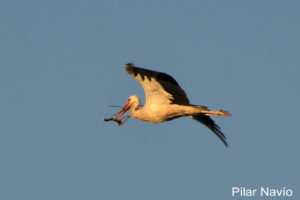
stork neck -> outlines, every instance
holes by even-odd
[[[134,104],[133,104],[130,110],[132,111],[130,112],[132,112],[136,111],[140,109],[140,106],[138,102]]]

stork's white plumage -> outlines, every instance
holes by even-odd
[[[144,106],[141,106],[138,96],[130,96],[119,113],[118,114],[118,120],[122,119],[121,117],[128,111],[130,112],[130,116],[136,119],[151,123],[159,123],[182,117],[190,117],[202,123],[216,134],[226,146],[228,146],[225,135],[221,132],[220,128],[209,116],[230,116],[229,112],[222,110],[209,110],[208,107],[190,104],[189,100],[185,92],[173,77],[165,73],[150,70],[134,66],[131,62],[125,65],[126,71],[135,79],[140,83],[144,90],[145,96],[145,102]]]

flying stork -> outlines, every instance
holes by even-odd
[[[135,95],[129,97],[120,111],[111,118],[104,119],[107,121],[116,121],[120,126],[123,122],[125,113],[128,111],[130,117],[150,123],[160,123],[182,117],[191,117],[195,120],[202,123],[208,128],[223,142],[226,147],[228,146],[225,136],[218,125],[213,120],[210,116],[217,117],[221,116],[224,117],[230,116],[230,113],[221,109],[219,110],[210,110],[207,106],[190,104],[190,102],[185,92],[173,77],[165,73],[146,69],[134,66],[131,62],[124,65],[127,73],[137,80],[144,90],[145,96],[145,102],[144,107],[140,105],[139,97]]]

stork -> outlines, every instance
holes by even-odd
[[[105,121],[116,121],[120,126],[123,122],[124,116],[127,111],[129,111],[129,116],[142,121],[150,123],[160,123],[182,117],[189,117],[203,124],[208,128],[223,142],[226,147],[228,146],[225,136],[218,125],[213,120],[210,116],[217,117],[221,116],[224,117],[230,116],[230,113],[221,109],[219,110],[210,110],[207,106],[190,104],[190,102],[185,92],[173,77],[165,73],[146,69],[134,66],[131,62],[124,65],[127,73],[137,80],[144,90],[145,98],[145,102],[143,107],[140,103],[139,97],[135,95],[129,97],[120,111],[112,118],[105,119]]]

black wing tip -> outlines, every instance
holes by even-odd
[[[137,71],[136,68],[133,63],[129,62],[130,63],[127,63],[124,65],[125,69],[126,70],[128,74],[136,76],[137,75]]]
[[[126,63],[124,66],[127,68],[134,67],[134,63],[130,62]]]
[[[222,142],[225,146],[227,149],[229,145],[228,144],[227,139],[223,132],[222,132],[220,127],[219,126],[215,124],[215,126],[209,128],[210,130],[216,134],[216,135]]]
[[[134,66],[135,68],[134,63],[128,62],[130,63],[127,63],[123,66],[127,69],[125,70],[132,70],[132,69]]]
[[[161,72],[150,70],[143,68],[138,68],[131,62],[124,64],[126,70],[129,74],[133,74],[135,75],[139,72],[136,70],[139,70],[145,72],[147,71],[152,73],[156,73],[155,78],[158,80],[160,80],[168,82],[173,84],[177,86],[179,86],[178,82],[170,75],[164,72]]]
[[[210,128],[222,142],[225,146],[227,148],[229,147],[226,136],[224,134],[220,129],[220,127],[216,125],[215,127]]]
[[[225,136],[224,138],[222,137],[223,138],[220,137],[221,140],[227,149],[229,146],[229,145]]]
[[[228,144],[227,139],[225,135],[221,130],[221,129],[210,117],[206,116],[199,115],[197,116],[193,116],[194,119],[202,123],[214,133],[222,142],[225,146],[227,149],[229,145]]]
[[[173,84],[177,86],[179,86],[178,82],[170,75],[166,73],[162,72],[161,71],[158,75],[157,79],[161,80],[166,81]]]

